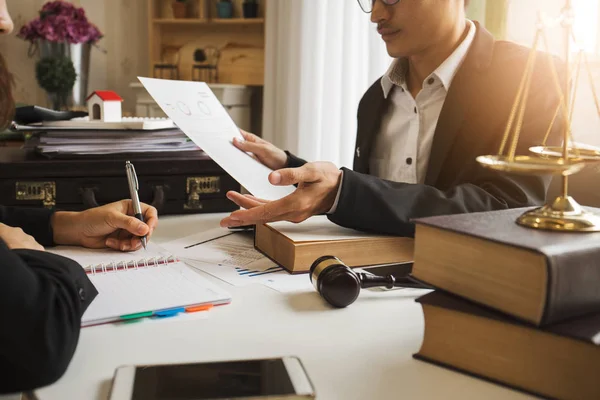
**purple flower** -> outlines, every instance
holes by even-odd
[[[103,37],[97,26],[89,22],[83,8],[77,8],[73,4],[62,1],[50,1],[45,4],[39,12],[40,16],[22,27],[19,32],[18,37],[31,42],[41,39],[53,42],[68,42],[73,44],[82,43],[95,43]]]
[[[88,25],[78,21],[73,21],[66,26],[67,34],[69,43],[85,43],[90,42],[90,30]]]

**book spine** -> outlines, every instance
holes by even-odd
[[[85,272],[92,275],[116,272],[122,270],[137,269],[155,267],[172,263],[177,262],[177,258],[173,256],[163,256],[159,257],[154,257],[137,260],[106,263],[97,264],[84,267]]]
[[[595,312],[600,309],[600,247],[592,248],[584,247],[574,250],[556,249],[556,254],[546,254],[547,260],[548,275],[546,303],[542,320],[542,326],[563,321],[567,319]]]

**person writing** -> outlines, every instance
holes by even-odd
[[[402,236],[414,236],[413,218],[540,205],[544,203],[550,181],[549,177],[502,174],[484,168],[476,162],[476,156],[498,152],[530,50],[511,42],[497,41],[480,25],[467,19],[465,15],[466,0],[358,0],[364,11],[369,13],[391,56],[395,59],[386,74],[365,93],[358,107],[358,124],[353,171],[327,162],[306,162],[249,133],[243,132],[244,141],[233,141],[239,149],[251,153],[264,164],[274,170],[268,178],[273,185],[298,185],[293,193],[279,200],[269,202],[235,192],[228,193],[228,198],[243,207],[220,222],[224,228],[283,220],[300,222],[313,215],[326,214],[333,223],[355,229]],[[542,143],[560,101],[546,55],[539,55],[535,66],[517,154],[527,154],[529,147]],[[547,144],[556,144],[564,125],[562,116],[555,122]],[[565,73],[557,62],[558,74]]]
[[[73,355],[78,341],[82,314],[97,295],[97,291],[88,279],[81,266],[74,261],[45,251],[43,246],[62,245],[73,245],[94,248],[110,248],[122,251],[138,250],[142,245],[139,236],[151,236],[158,223],[157,209],[142,203],[145,224],[134,218],[130,199],[118,202],[80,212],[54,212],[44,209],[25,209],[0,206],[0,313],[3,323],[0,333],[0,368],[2,375],[0,382],[0,394],[28,391],[55,382],[65,371]],[[11,90],[11,76],[0,53],[0,132],[10,122],[14,108]],[[13,29],[13,24],[7,9],[6,0],[0,0],[0,34],[10,34]]]

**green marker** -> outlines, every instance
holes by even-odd
[[[120,319],[125,320],[130,320],[140,318],[149,317],[153,315],[153,312],[151,311],[147,311],[149,312],[143,312],[131,314],[120,316]]]

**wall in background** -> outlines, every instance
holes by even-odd
[[[533,43],[538,15],[540,11],[548,16],[558,16],[566,0],[506,0],[508,6],[505,10],[506,14],[505,39],[530,47]],[[574,140],[600,146],[600,121],[586,72],[581,76],[578,88],[578,94],[573,124]],[[503,12],[498,0],[471,0],[468,12],[468,17],[479,21],[487,25],[494,20],[500,20],[501,16],[495,14]],[[564,57],[564,33],[560,28],[547,31],[549,51],[561,57]],[[591,55],[593,78],[598,92],[600,95],[600,54]],[[588,25],[588,29],[582,29],[589,35],[597,35],[600,39],[600,32],[593,32],[589,27],[595,17],[580,12],[578,21]],[[587,6],[598,12],[600,8],[589,7],[592,2],[598,3],[600,0],[575,0],[575,7]],[[600,23],[600,14],[597,19]]]
[[[116,91],[125,98],[124,110],[129,111],[135,110],[135,96],[129,88],[130,83],[136,81],[137,75],[147,75],[148,55],[147,0],[73,0],[72,2],[85,8],[88,18],[99,27],[105,36],[98,44],[100,49],[93,49],[90,76],[90,90],[99,89],[108,89]],[[14,36],[0,39],[0,51],[7,60],[9,68],[15,77],[15,96],[17,101],[45,105],[47,100],[43,90],[39,89],[35,77],[35,63],[38,59],[28,57],[29,44]],[[9,0],[8,5],[17,31],[24,24],[37,16],[37,12],[46,1],[42,0]]]
[[[129,88],[129,83],[137,81],[137,75],[147,75],[148,53],[147,0],[72,0],[75,4],[85,7],[88,16],[106,35],[98,44],[105,52],[98,49],[93,49],[92,60],[90,89],[109,89],[118,91],[125,99],[124,109],[133,112],[135,105],[135,95]],[[15,76],[16,86],[15,95],[18,101],[46,105],[45,93],[38,87],[35,77],[34,66],[36,60],[27,56],[29,44],[13,36],[0,39],[0,51],[6,58],[10,69]],[[565,0],[510,0],[508,4],[506,30],[506,39],[529,46],[532,42],[535,31],[535,21],[538,11],[542,10],[551,15],[558,15]],[[574,129],[576,139],[600,146],[600,119],[597,115],[590,90],[586,80],[582,79],[581,96],[575,116]],[[17,29],[36,16],[45,0],[9,0],[8,4]],[[468,17],[482,21],[486,20],[486,0],[471,0]],[[563,44],[560,32],[554,31],[549,37],[553,52],[560,53]],[[600,63],[594,63],[595,82],[600,90]],[[578,0],[582,1],[598,1],[596,0]]]
[[[526,1],[512,0],[509,5],[508,14],[507,39],[528,46],[532,45],[535,33],[535,23],[539,10],[551,16],[558,16],[565,3],[565,0],[530,0]],[[600,146],[600,120],[590,87],[587,74],[583,69],[578,88],[578,93],[573,124],[573,134],[575,140],[598,146]],[[563,57],[564,53],[564,42],[562,30],[557,28],[548,32],[548,40],[551,52]],[[591,55],[593,77],[597,91],[600,95],[600,64],[598,60],[598,55]],[[600,0],[575,0],[581,2],[597,2]],[[597,32],[590,32],[590,34],[597,34]]]
[[[106,87],[117,91],[125,100],[124,109],[131,112],[135,111],[135,94],[129,87],[129,83],[138,82],[137,76],[147,76],[149,71],[148,20],[148,0],[106,0],[102,1],[94,0],[85,0],[91,3],[102,3],[106,5],[105,17],[106,25],[104,44],[107,48],[105,73],[106,79]]]

